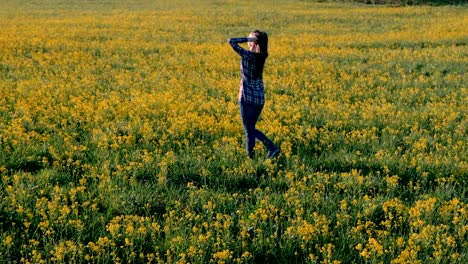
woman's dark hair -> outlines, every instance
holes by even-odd
[[[257,39],[256,43],[259,45],[261,54],[262,53],[268,53],[268,37],[267,33],[259,30],[255,30],[251,32],[254,33],[256,35]]]

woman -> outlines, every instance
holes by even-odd
[[[257,30],[253,30],[247,38],[233,38],[229,39],[229,43],[232,47],[241,57],[241,79],[239,95],[240,111],[243,124],[246,136],[246,150],[249,157],[253,159],[255,154],[254,148],[256,140],[260,141],[264,144],[268,151],[267,158],[273,158],[280,152],[279,148],[267,137],[260,131],[255,128],[256,124],[265,103],[264,93],[263,72],[265,62],[268,55],[268,38],[267,33]],[[243,48],[238,44],[248,42],[249,51]]]

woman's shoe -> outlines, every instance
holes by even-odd
[[[271,159],[278,155],[280,153],[280,149],[277,147],[274,148],[268,151],[267,159]]]

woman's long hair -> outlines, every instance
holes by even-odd
[[[268,53],[268,36],[266,32],[258,30],[255,30],[251,32],[256,35],[257,39],[256,43],[259,45],[260,51],[262,53]]]

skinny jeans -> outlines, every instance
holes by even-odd
[[[249,157],[253,158],[255,154],[254,151],[256,140],[261,141],[269,151],[274,145],[273,142],[266,136],[260,131],[256,129],[256,124],[263,109],[263,105],[258,105],[242,101],[241,99],[240,104],[240,112],[241,116],[246,137],[246,150]]]

